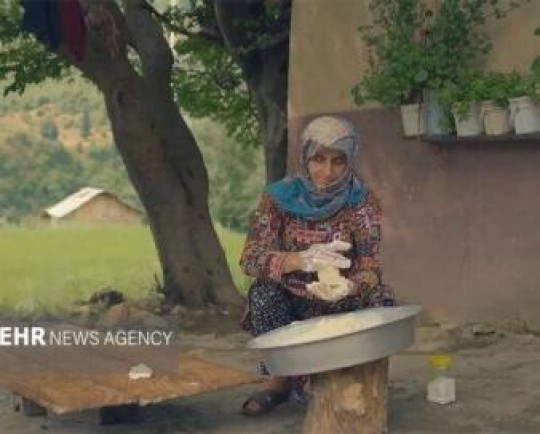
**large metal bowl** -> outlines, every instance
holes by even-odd
[[[357,365],[389,356],[409,347],[414,342],[415,317],[421,310],[420,306],[412,305],[374,308],[308,319],[292,323],[256,337],[249,342],[248,346],[262,352],[267,368],[272,375],[300,375],[321,372]],[[316,327],[318,332],[315,337],[312,332]],[[348,325],[346,329],[341,329],[344,324]],[[340,327],[332,327],[339,323]]]

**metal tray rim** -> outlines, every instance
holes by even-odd
[[[260,337],[268,335],[277,331],[282,331],[284,326],[266,333],[250,340],[247,345],[252,349],[265,351],[273,349],[277,349],[290,348],[300,346],[310,345],[316,343],[327,341],[355,334],[361,334],[373,330],[373,329],[414,317],[423,309],[418,305],[400,305],[402,306],[373,308],[374,309],[391,309],[396,307],[400,308],[404,308],[409,311],[408,314],[398,317],[388,322],[378,323],[360,330],[352,330],[345,333],[323,337],[319,339],[309,341],[289,343],[279,343],[275,345],[265,345],[264,342],[260,344]],[[342,314],[334,314],[331,316],[337,316]]]

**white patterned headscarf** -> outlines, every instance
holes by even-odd
[[[331,116],[327,115],[318,117],[311,121],[304,129],[301,136],[302,151],[301,160],[301,171],[302,176],[309,178],[307,166],[310,159],[323,147],[337,150],[343,152],[347,160],[347,170],[342,177],[343,179],[352,173],[354,161],[358,154],[360,143],[359,133],[353,124],[345,119],[337,116]],[[336,181],[338,184],[342,179]]]
[[[360,136],[353,124],[341,117],[324,115],[316,118],[305,127],[300,138],[302,146],[301,153],[301,167],[298,176],[285,178],[268,186],[267,191],[277,202],[282,209],[308,220],[320,220],[325,219],[334,214],[347,205],[355,205],[363,201],[367,193],[367,189],[363,182],[356,177],[353,170],[354,161],[357,156],[360,143]],[[322,147],[339,150],[345,154],[347,161],[347,168],[340,178],[328,186],[322,189],[318,188],[311,180],[308,169],[308,162]]]

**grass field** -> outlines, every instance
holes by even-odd
[[[154,245],[148,227],[108,226],[103,227],[81,226],[67,226],[55,228],[47,227],[24,228],[12,227],[0,228],[0,308],[25,313],[40,311],[53,311],[74,301],[88,299],[89,295],[108,286],[121,291],[129,298],[145,297],[155,286],[155,275],[160,276],[160,270]],[[240,271],[237,264],[244,240],[244,235],[231,232],[220,227],[216,227],[225,249],[237,287],[246,287],[247,281]]]

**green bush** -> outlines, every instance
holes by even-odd
[[[33,118],[31,114],[27,112],[23,112],[25,113],[22,113],[21,118],[24,122],[28,124],[32,124],[33,120]]]
[[[50,103],[51,101],[49,97],[45,96],[40,96],[37,101],[37,106],[42,106]]]
[[[46,119],[41,125],[41,136],[46,139],[52,140],[56,140],[58,137],[59,133],[58,128],[55,121],[51,119]]]
[[[92,125],[89,111],[88,109],[84,109],[82,114],[80,132],[82,137],[86,138],[91,135],[92,129]]]

